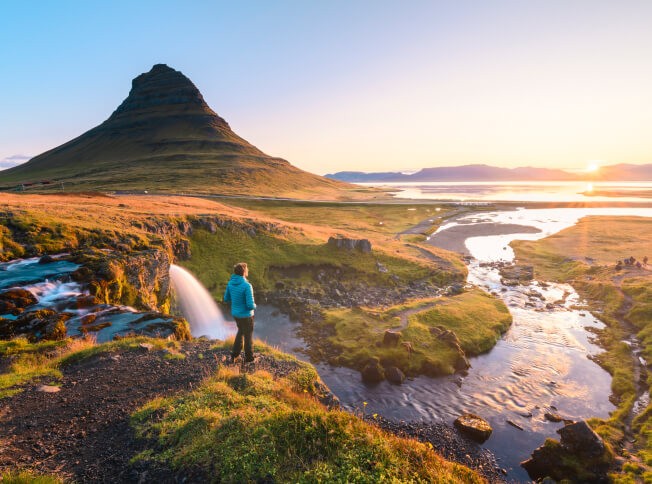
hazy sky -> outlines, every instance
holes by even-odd
[[[240,135],[270,155],[283,157],[301,168],[320,174],[344,170],[380,171],[417,169],[421,167],[482,163],[508,167],[528,165],[580,169],[596,159],[603,163],[652,163],[652,0],[391,1],[317,0],[277,1],[55,1],[0,0],[0,169],[61,144],[105,120],[127,95],[132,78],[161,62],[184,72],[198,87],[211,107]]]

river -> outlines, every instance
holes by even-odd
[[[572,419],[607,416],[615,408],[609,400],[611,376],[589,358],[602,350],[591,341],[590,328],[601,328],[603,324],[580,306],[582,302],[571,286],[534,281],[528,286],[503,286],[497,269],[490,262],[513,260],[513,254],[508,242],[517,239],[536,240],[573,225],[582,217],[588,215],[625,215],[652,216],[651,208],[583,208],[579,209],[526,209],[467,215],[440,228],[441,233],[463,225],[488,223],[507,225],[512,233],[514,225],[538,228],[540,232],[471,237],[466,239],[466,248],[473,257],[468,264],[468,283],[480,286],[500,297],[509,308],[514,323],[491,351],[471,359],[471,368],[466,376],[458,375],[439,378],[417,377],[397,386],[384,382],[374,386],[363,384],[357,371],[320,364],[317,368],[322,379],[340,399],[346,409],[360,409],[367,401],[366,412],[379,414],[388,418],[451,424],[461,412],[470,411],[487,418],[495,431],[483,445],[494,453],[510,480],[529,481],[527,474],[519,465],[548,437],[558,437],[556,432],[564,423],[552,423],[543,416],[548,412]],[[297,325],[269,306],[258,310],[256,336],[304,359],[300,349],[305,345],[296,336]],[[555,308],[547,309],[545,304],[552,304]],[[514,427],[508,420],[523,428]]]

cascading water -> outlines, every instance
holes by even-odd
[[[177,302],[183,315],[189,323],[193,337],[206,336],[215,339],[224,339],[231,335],[235,332],[232,326],[228,324],[209,292],[204,287],[190,272],[172,263],[170,267],[170,276],[175,293]]]

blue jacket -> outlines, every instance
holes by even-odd
[[[244,277],[236,274],[232,274],[225,291],[224,298],[224,302],[231,302],[231,312],[234,317],[239,318],[246,318],[254,315],[254,309],[257,307],[254,301],[252,285]]]

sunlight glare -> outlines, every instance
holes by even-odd
[[[600,165],[596,162],[591,162],[587,165],[586,172],[590,173],[594,173],[598,171],[600,167]]]

